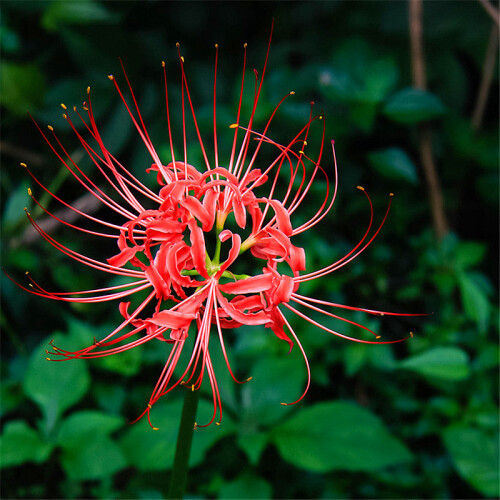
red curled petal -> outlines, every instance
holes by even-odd
[[[252,314],[246,314],[226,300],[218,289],[216,292],[218,302],[224,311],[233,319],[243,324],[248,325],[260,325],[268,323],[270,319],[263,311]]]
[[[268,290],[272,285],[272,274],[262,274],[231,283],[228,283],[223,285],[219,285],[218,289],[226,293],[235,294],[256,293]]]
[[[191,254],[195,268],[201,276],[205,278],[209,278],[206,268],[205,258],[206,256],[205,242],[203,232],[194,219],[191,219],[187,222],[190,229]]]
[[[163,310],[158,313],[154,314],[152,318],[149,319],[145,322],[150,323],[159,326],[161,326],[173,329],[177,329],[189,326],[192,320],[196,319],[196,314],[190,313],[166,310]]]
[[[210,231],[214,223],[215,213],[211,216],[206,208],[201,204],[199,200],[191,196],[189,196],[184,199],[179,199],[179,204],[189,211],[196,219],[200,221],[202,225],[202,229],[205,231]]]
[[[292,235],[293,229],[291,224],[289,212],[286,210],[280,201],[272,199],[266,201],[272,206],[275,211],[278,229],[288,236]]]

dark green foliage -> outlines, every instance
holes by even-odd
[[[407,2],[173,2],[25,1],[3,0],[0,26],[2,133],[2,267],[24,285],[26,269],[47,290],[78,290],[119,284],[75,264],[31,233],[22,208],[27,207],[38,221],[45,217],[25,193],[28,186],[51,212],[62,208],[33,183],[19,163],[25,161],[47,187],[70,203],[84,193],[49,150],[27,116],[27,109],[43,126],[54,125],[63,144],[91,177],[96,170],[61,116],[60,103],[80,107],[91,84],[94,111],[106,144],[127,168],[154,187],[146,170],[152,162],[106,75],[120,75],[119,56],[124,61],[152,139],[162,158],[170,158],[160,61],[167,61],[174,130],[179,139],[180,86],[175,43],[180,41],[200,128],[211,149],[214,42],[219,44],[218,111],[219,154],[226,163],[232,143],[226,127],[236,121],[244,42],[248,42],[248,82],[254,67],[261,71],[272,17],[276,26],[256,129],[260,129],[278,101],[293,89],[268,133],[278,141],[291,138],[308,119],[311,99],[325,115],[327,145],[334,138],[340,179],[338,199],[330,216],[298,243],[306,248],[308,269],[317,269],[349,252],[365,231],[370,209],[356,185],[363,185],[373,198],[376,222],[383,216],[390,191],[395,194],[390,215],[377,240],[358,258],[328,278],[303,284],[299,292],[335,302],[388,311],[433,313],[430,317],[402,319],[348,316],[392,340],[414,333],[414,338],[395,346],[354,344],[334,337],[297,318],[292,322],[312,365],[312,385],[306,398],[296,406],[279,405],[296,399],[304,388],[306,371],[298,348],[287,355],[288,346],[263,327],[241,328],[226,335],[231,365],[240,379],[253,378],[247,385],[236,385],[228,373],[215,335],[211,347],[225,412],[221,425],[195,431],[187,493],[194,498],[498,498],[498,73],[496,68],[481,128],[470,126],[492,21],[477,2],[424,2],[424,38],[429,92],[412,89]],[[30,296],[2,275],[1,457],[3,498],[163,498],[166,493],[181,409],[182,387],[154,406],[150,418],[159,431],[152,431],[146,420],[127,426],[143,409],[170,349],[162,341],[116,356],[85,362],[48,363],[44,352],[50,340],[67,349],[83,348],[119,324],[117,304],[66,304]],[[434,155],[451,230],[440,242],[435,236],[417,135],[420,123],[431,120]],[[55,226],[49,231],[67,246],[91,256],[113,256],[115,247]],[[364,334],[347,323],[313,316],[328,327],[354,337]],[[205,387],[198,410],[198,423],[211,419],[210,391]],[[319,181],[301,210],[313,214],[325,186]],[[322,127],[312,130],[308,149],[313,155]],[[321,164],[331,173],[332,155],[326,147]],[[193,164],[202,159],[196,144],[188,152]],[[245,99],[242,112],[248,113],[252,100]]]

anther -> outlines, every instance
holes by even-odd
[[[183,64],[185,61],[185,60],[183,56],[180,57],[182,58],[180,58]]]
[[[215,48],[218,48],[218,44],[216,42],[215,44]]]
[[[374,338],[379,339],[382,337],[379,335],[378,335]]]
[[[74,112],[76,112],[77,111],[77,107],[75,105],[73,108]]]
[[[253,377],[249,377],[246,379],[246,383],[247,382],[253,379]]]
[[[244,48],[247,48],[248,45],[245,41],[244,46]]]
[[[288,403],[279,403],[283,406],[288,406]]]
[[[303,150],[299,150],[298,153],[300,154],[304,154],[304,151]]]
[[[410,337],[413,338],[414,336],[413,332],[410,332]]]
[[[389,196],[392,197],[394,196],[394,193],[390,193]]]
[[[384,313],[380,313],[380,316],[384,316]]]
[[[32,195],[32,191],[31,188],[28,187],[27,190],[28,194],[31,198]]]
[[[108,74],[108,79],[111,81],[115,80],[114,79],[114,77],[111,73],[109,76]]]
[[[20,165],[21,166],[25,168],[27,168],[27,164],[21,162]]]
[[[180,44],[178,41],[176,44],[177,49],[178,47],[179,49]]]
[[[236,123],[232,123],[234,124],[229,125],[229,128],[233,129],[238,127],[239,125]]]
[[[215,425],[220,426],[220,422],[215,422]]]
[[[366,190],[363,188],[365,187],[359,186],[357,186],[357,190],[358,189],[362,191]]]
[[[155,431],[158,431],[160,429],[157,427],[153,427],[151,428]]]
[[[321,115],[317,118],[320,120],[324,119],[323,118],[323,116]]]
[[[63,118],[66,119],[67,119],[67,115],[66,114],[62,114]]]
[[[304,140],[303,143],[304,146],[308,146],[306,145],[308,144],[306,140]]]
[[[152,407],[152,405],[148,403],[147,406],[150,410]]]
[[[165,65],[165,61],[162,61],[162,66],[164,69]]]
[[[194,426],[193,430],[194,429],[195,431],[198,427],[198,425],[195,421]]]
[[[48,129],[53,132],[54,130],[54,128],[50,125],[48,125]]]
[[[87,94],[90,94],[90,86],[88,86],[87,89]]]
[[[65,104],[61,103],[61,107],[65,110],[67,110],[67,108]]]
[[[53,361],[49,358],[48,357],[44,358],[49,361]]]
[[[289,94],[291,95],[295,95],[295,91],[290,91]]]

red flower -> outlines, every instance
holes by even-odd
[[[285,96],[276,107],[261,132],[254,131],[253,124],[266,69],[269,46],[261,76],[255,71],[254,101],[250,116],[245,123],[241,112],[246,62],[246,46],[236,123],[230,126],[233,136],[231,153],[220,162],[216,126],[216,77],[214,81],[213,116],[213,162],[209,157],[199,130],[181,55],[183,156],[176,158],[170,116],[166,70],[163,62],[168,130],[171,159],[164,165],[152,144],[127,75],[123,70],[132,105],[125,97],[116,79],[109,75],[152,159],[152,165],[146,171],[156,175],[159,191],[153,191],[135,177],[104,145],[94,118],[89,87],[84,107],[86,119],[74,108],[76,115],[85,124],[90,139],[85,138],[75,126],[68,112],[63,115],[92,161],[117,196],[112,197],[84,172],[65,150],[51,126],[47,135],[36,125],[55,154],[80,184],[125,221],[120,225],[86,214],[49,191],[23,163],[28,172],[39,186],[68,208],[104,228],[103,232],[84,228],[57,218],[61,223],[91,235],[117,240],[117,252],[105,261],[92,259],[65,246],[46,233],[27,212],[28,218],[40,235],[56,248],[75,260],[95,269],[131,279],[129,284],[70,293],[50,292],[31,279],[31,286],[23,288],[37,295],[61,301],[86,303],[120,300],[119,311],[125,320],[104,338],[79,351],[71,352],[52,345],[51,359],[95,358],[119,353],[155,339],[171,344],[170,353],[144,413],[148,415],[152,404],[181,383],[199,389],[204,378],[208,378],[212,390],[214,411],[209,424],[221,415],[221,403],[209,347],[211,335],[218,336],[229,371],[236,382],[226,353],[223,330],[248,325],[263,325],[289,344],[291,350],[296,342],[304,357],[309,379],[303,394],[295,402],[303,398],[309,387],[310,371],[306,355],[283,311],[289,310],[326,331],[357,342],[380,343],[376,334],[366,327],[337,315],[323,308],[350,309],[376,315],[407,315],[363,309],[311,298],[297,293],[301,283],[323,277],[343,267],[367,248],[384,225],[391,201],[381,222],[372,232],[373,208],[367,192],[360,187],[369,202],[371,214],[367,229],[359,243],[341,259],[319,270],[306,272],[306,252],[291,242],[296,235],[309,230],[321,221],[333,207],[337,191],[337,170],[334,151],[334,189],[330,194],[329,175],[320,164],[324,145],[324,126],[318,158],[311,158],[305,151],[311,126],[324,117],[310,115],[309,120],[287,144],[278,144],[267,135],[269,127]],[[374,341],[352,338],[327,328],[298,310],[297,306],[345,321],[375,335]],[[315,214],[296,228],[291,220],[319,176],[325,181],[326,193]],[[204,160],[204,166],[189,165],[186,141],[186,100]],[[174,377],[174,370],[182,353],[189,330],[194,323],[197,332],[191,356],[181,376]],[[262,272],[251,276],[234,274],[231,266],[241,255],[249,252]],[[260,150],[265,143],[276,148],[275,159],[265,167],[257,168]],[[138,307],[130,311],[131,302],[125,299],[144,290],[150,291]],[[208,253],[206,237],[210,232],[215,234],[215,249]],[[150,303],[155,306],[153,314],[144,312]],[[218,50],[216,45],[215,76]],[[35,203],[41,205],[29,190]],[[283,193],[278,201],[278,191]]]

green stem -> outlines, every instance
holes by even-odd
[[[167,498],[170,499],[182,499],[185,491],[191,447],[199,398],[199,390],[194,391],[187,389],[185,394],[181,419],[180,423],[175,455],[174,461]]]

